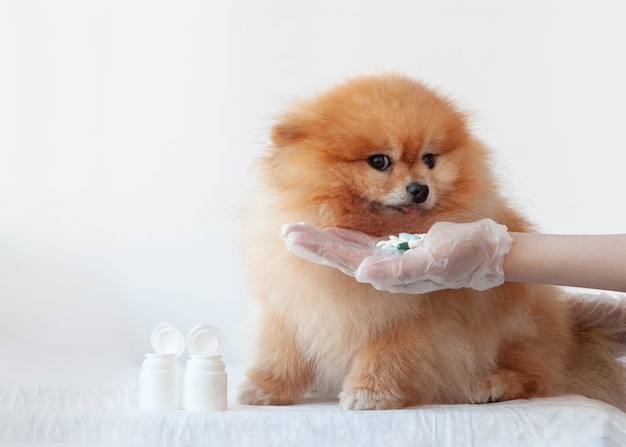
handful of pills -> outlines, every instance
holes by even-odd
[[[388,240],[383,240],[378,242],[376,246],[381,248],[385,250],[407,250],[417,248],[422,242],[425,237],[425,233],[418,234],[404,233],[398,233],[398,236],[390,235]]]

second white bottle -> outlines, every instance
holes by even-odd
[[[187,338],[187,345],[190,355],[185,372],[183,401],[185,410],[203,410],[222,411],[227,409],[227,376],[222,356],[224,341],[222,333],[216,328],[208,324],[201,324],[190,331]]]

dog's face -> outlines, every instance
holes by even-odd
[[[484,153],[467,132],[464,116],[450,103],[419,83],[403,77],[390,75],[381,77],[361,78],[345,83],[310,101],[302,102],[280,120],[273,130],[272,137],[276,147],[272,161],[275,168],[283,171],[284,188],[291,194],[300,195],[302,202],[323,204],[326,215],[323,225],[335,225],[360,229],[369,233],[390,233],[396,228],[415,231],[427,229],[442,214],[473,209],[467,198],[478,188],[476,170],[482,168]]]

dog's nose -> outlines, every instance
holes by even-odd
[[[423,203],[427,198],[429,193],[429,189],[427,185],[420,183],[415,182],[407,185],[407,191],[412,198],[415,203]]]

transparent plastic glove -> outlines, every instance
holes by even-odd
[[[373,238],[362,232],[338,228],[328,228],[323,230],[304,223],[291,223],[283,226],[280,232],[287,250],[306,260],[319,264],[333,267],[350,276],[355,276],[355,271],[364,259],[380,251],[376,246],[377,239]]]
[[[289,251],[313,262],[334,267],[364,283],[371,283],[376,289],[402,293],[425,293],[442,289],[467,287],[483,290],[500,285],[504,282],[503,261],[512,244],[512,240],[505,226],[500,225],[489,219],[484,219],[476,222],[459,224],[444,222],[436,223],[429,231],[420,247],[405,251],[390,251],[375,247],[378,240],[358,231],[333,228],[321,230],[306,224],[288,224],[283,227],[282,236]]]
[[[444,289],[454,289],[466,287],[481,291],[500,285],[504,282],[503,262],[512,245],[513,240],[506,228],[490,219],[484,219],[470,223],[461,223],[439,222],[433,225],[420,246],[396,256],[374,253],[363,260],[355,272],[355,278],[360,282],[371,283],[376,289],[405,293],[424,293]]]

